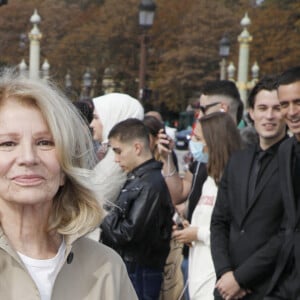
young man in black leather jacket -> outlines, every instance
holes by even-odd
[[[149,145],[149,138],[148,131],[143,122],[136,119],[129,119],[115,125],[109,134],[110,145],[115,153],[115,160],[127,174],[127,180],[114,206],[101,225],[102,232],[101,237],[103,243],[115,249],[122,257],[126,265],[130,277],[138,295],[139,299],[158,299],[162,280],[163,269],[169,250],[169,246],[171,237],[173,208],[169,192],[161,172],[162,164],[153,158]]]

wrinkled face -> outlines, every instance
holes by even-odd
[[[100,118],[96,112],[96,110],[94,110],[93,117],[93,119],[91,123],[90,124],[90,128],[92,128],[93,139],[96,141],[102,142],[103,125],[100,119]]]
[[[249,110],[250,115],[254,122],[254,126],[259,136],[261,141],[265,141],[269,144],[272,144],[278,141],[284,136],[285,132],[285,123],[283,119],[281,114],[280,105],[276,90],[270,91],[266,90],[262,90],[255,96],[255,101],[254,108]]]
[[[280,85],[278,89],[278,96],[281,108],[282,117],[283,117],[290,130],[295,135],[298,140],[300,140],[300,81],[290,84],[284,85]]]
[[[116,138],[113,138],[109,139],[110,146],[111,146],[115,154],[115,162],[119,164],[122,169],[127,173],[131,172],[131,171],[139,165],[138,161],[138,157],[140,153],[140,147],[138,143],[123,143],[119,141],[120,140]]]
[[[0,106],[0,210],[1,208],[1,203],[9,203],[29,205],[51,203],[60,186],[64,184],[65,179],[59,163],[53,138],[44,118],[38,108],[31,106],[24,106],[11,97]]]

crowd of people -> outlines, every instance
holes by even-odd
[[[209,81],[202,86],[198,112],[189,146],[192,160],[184,174],[180,174],[174,146],[174,136],[167,130],[161,115],[156,111],[144,112],[143,105],[136,99],[123,93],[113,93],[94,98],[90,103],[83,102],[71,103],[53,82],[25,78],[12,69],[2,69],[0,78],[0,298],[11,300],[107,299],[112,300],[222,300],[300,300],[300,67],[292,67],[280,74],[262,77],[251,90],[245,108],[235,84],[226,80]],[[251,122],[244,129],[238,127],[246,112]]]

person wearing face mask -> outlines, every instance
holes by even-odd
[[[195,208],[193,211],[190,224],[185,220],[183,230],[174,230],[173,235],[177,241],[189,245],[190,248],[188,262],[188,286],[190,299],[197,300],[206,300],[213,299],[213,291],[215,286],[216,278],[210,248],[210,221],[217,194],[218,187],[223,171],[228,160],[232,153],[241,148],[241,139],[238,131],[232,119],[228,114],[221,112],[215,112],[201,118],[196,125],[194,137],[190,145],[195,159],[201,161],[201,163],[206,163],[207,172],[208,176],[202,187],[201,196],[198,200]]]
[[[187,199],[187,206],[185,219],[184,223],[187,224],[191,223],[192,219],[192,215],[201,195],[202,187],[207,178],[208,174],[209,152],[207,151],[208,147],[203,137],[201,122],[206,123],[206,118],[210,119],[209,115],[207,115],[198,120],[194,129],[194,133],[189,145],[192,154],[194,159],[190,165],[183,178],[180,177],[178,173],[173,171],[175,167],[171,158],[170,160],[170,150],[173,146],[172,141],[168,140],[161,133],[158,147],[161,154],[160,158],[164,161],[163,168],[163,173],[171,195],[174,205],[181,203]],[[186,243],[183,248],[183,252],[182,271],[186,289],[188,280],[189,252],[190,248]],[[214,121],[214,115],[225,115],[227,116],[222,118],[230,119],[230,122],[239,133],[234,122],[230,116],[230,115],[223,112],[214,112],[212,118]],[[186,300],[190,299],[187,288],[184,294]],[[219,137],[219,130],[214,130],[217,132],[215,136]],[[238,133],[237,142],[241,139]],[[169,150],[164,146],[166,143],[169,147]],[[200,120],[204,117],[203,121]],[[181,232],[184,233],[185,229]]]
[[[193,156],[193,162],[189,165],[189,169],[185,173],[183,178],[180,177],[178,173],[172,170],[176,170],[175,162],[173,162],[171,149],[173,149],[173,144],[172,140],[168,139],[164,133],[160,133],[160,139],[158,145],[158,149],[160,152],[160,158],[163,163],[163,173],[170,192],[173,203],[175,206],[186,201],[186,215],[180,216],[186,221],[191,222],[192,213],[201,195],[202,186],[207,177],[207,170],[206,166],[208,161],[208,153],[203,152],[204,145],[196,138],[198,136],[200,129],[200,124],[198,119],[194,129],[194,134],[189,144],[190,150]],[[187,287],[188,267],[189,247],[184,243],[182,253],[183,257],[181,267],[184,283],[184,294],[185,300],[189,300],[189,295]],[[170,142],[168,148],[164,147],[166,141]]]
[[[168,150],[162,145],[170,143],[169,148],[173,148],[173,142],[164,134],[160,134],[159,141],[159,150],[163,153],[160,157],[165,156],[165,161],[163,171],[166,175],[166,182],[170,191],[173,203],[176,205],[186,202],[186,214],[185,218],[190,222],[193,211],[201,195],[202,186],[207,177],[207,171],[206,166],[207,162],[207,158],[203,159],[196,140],[194,134],[197,133],[197,126],[198,120],[196,120],[196,124],[193,131],[193,138],[190,142],[189,147],[194,159],[182,178],[176,173],[169,172],[169,170],[175,170],[170,154],[168,157]],[[198,118],[200,118],[211,113],[218,111],[228,113],[236,125],[239,124],[242,118],[243,110],[243,105],[236,87],[232,82],[225,80],[217,80],[205,83],[201,91],[201,96],[199,101],[200,107],[200,112]],[[183,247],[183,254],[184,258],[182,264],[182,271],[185,280],[187,279],[188,267],[188,256],[189,248],[186,246]],[[187,293],[185,293],[185,299],[189,300]]]
[[[191,140],[189,144],[189,147],[193,157],[197,162],[207,163],[208,161],[208,153],[204,152],[204,147],[207,145],[203,143],[203,142]]]

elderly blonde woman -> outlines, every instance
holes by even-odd
[[[101,221],[103,212],[97,200],[90,181],[90,170],[94,164],[93,149],[88,128],[74,108],[53,85],[19,77],[11,71],[3,71],[0,77],[0,283],[0,299],[19,300],[36,300],[129,299],[137,299],[122,261],[118,255],[105,246],[84,237],[86,233],[92,230]]]
[[[95,166],[95,182],[98,187],[98,194],[107,202],[115,202],[120,192],[120,191],[126,180],[126,175],[118,164],[114,162],[114,154],[111,148],[107,147],[108,143],[108,134],[114,125],[129,118],[136,118],[143,121],[144,115],[144,110],[139,101],[126,94],[116,93],[112,93],[102,96],[93,99],[94,109],[94,117],[90,125],[93,131],[93,139],[101,143],[102,149],[106,149],[103,159]]]

